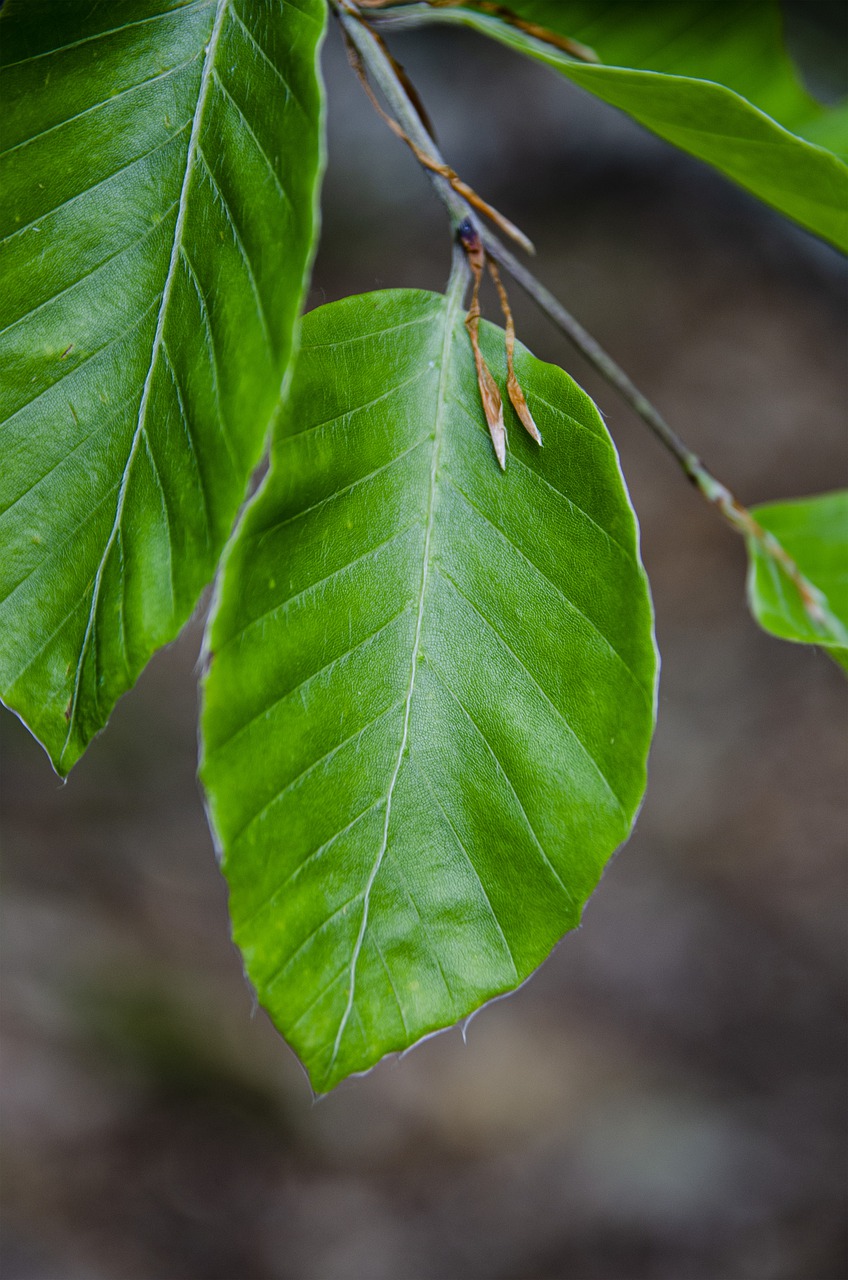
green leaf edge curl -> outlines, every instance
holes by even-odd
[[[833,151],[797,135],[734,90],[708,79],[627,67],[581,62],[494,16],[465,8],[429,9],[430,21],[466,26],[555,69],[576,84],[628,114],[658,136],[707,163],[763,201],[842,250],[848,253],[848,165]],[[841,137],[844,114],[839,108],[810,121],[810,134],[825,139]],[[715,129],[705,128],[701,120],[712,111],[717,121]],[[558,23],[556,30],[571,35]]]
[[[751,513],[759,524],[777,539],[810,583],[821,592],[821,604],[826,620],[825,626],[816,625],[803,608],[797,589],[772,557],[768,556],[753,539],[747,538],[749,561],[747,584],[749,605],[756,620],[763,629],[776,637],[792,642],[819,646],[848,674],[848,489],[810,497],[760,505],[752,508]]]
[[[345,299],[305,316],[300,359],[275,434],[271,470],[228,549],[207,631],[207,670],[202,683],[200,775],[211,825],[229,887],[233,934],[258,999],[301,1060],[318,1093],[468,1016],[483,1004],[521,985],[578,919],[607,861],[630,833],[644,793],[647,755],[655,723],[658,664],[649,586],[638,552],[638,527],[613,444],[594,405],[565,373],[517,348],[516,367],[547,443],[540,452],[510,415],[506,475],[500,474],[489,442],[458,297],[400,289]],[[408,575],[408,604],[396,588],[414,493],[423,509],[430,486],[426,539],[410,564],[435,566],[419,588]],[[461,911],[482,910],[470,866],[519,954],[508,971],[490,922],[470,924]],[[454,707],[438,682],[447,660],[463,732],[427,737],[429,706]],[[485,807],[468,808],[483,783],[470,780],[481,760],[513,789],[506,816],[500,790]],[[442,393],[448,397],[450,419],[416,444],[406,434]],[[550,612],[553,590],[545,572],[603,623]],[[484,324],[481,345],[496,377],[504,376],[503,332]],[[590,746],[621,797],[614,804],[577,742],[591,723]],[[529,664],[493,687],[492,651],[506,663],[510,644]],[[567,710],[550,758],[539,749],[563,696]],[[449,828],[473,860],[445,873]],[[475,568],[491,542],[511,575]],[[517,602],[501,584],[527,581],[542,595]],[[389,834],[390,820],[411,834],[440,822],[438,839]],[[370,995],[378,953],[391,987]],[[555,558],[565,529],[575,537],[572,562]],[[547,848],[547,871],[529,837],[535,828]],[[383,739],[382,716],[394,716],[391,747]],[[422,324],[438,325],[437,338],[414,338]],[[621,645],[642,684],[614,656]],[[415,786],[434,799],[410,808]],[[458,597],[441,581],[442,571],[462,585]],[[458,765],[457,742],[477,744]],[[462,548],[446,531],[457,528],[462,511]],[[449,362],[448,391],[439,392],[445,359]],[[403,618],[417,596],[417,625]],[[443,623],[463,616],[475,632]],[[575,502],[551,487],[559,476]],[[469,491],[480,512],[454,495]],[[568,881],[568,903],[552,876]],[[610,685],[586,683],[601,670]],[[484,848],[472,838],[481,828],[488,832]],[[410,953],[419,969],[398,968]],[[543,623],[559,617],[549,641]],[[406,709],[402,736],[396,697]]]
[[[130,0],[78,10],[55,0],[9,1],[0,14],[4,120],[0,206],[4,251],[2,437],[8,466],[0,475],[0,537],[6,550],[0,565],[0,697],[41,743],[58,774],[65,777],[156,650],[175,638],[213,576],[261,453],[296,341],[296,329],[317,241],[319,188],[324,166],[324,99],[318,59],[328,17],[323,0]],[[285,144],[297,119],[299,168],[293,168]],[[272,252],[256,233],[259,220],[280,232]],[[261,111],[256,96],[276,93]]]
[[[839,104],[827,106],[814,97],[804,85],[797,65],[784,40],[785,23],[779,0],[638,0],[510,0],[509,10],[521,18],[591,49],[604,66],[637,69],[710,81],[729,88],[800,137],[826,145],[822,138],[810,134],[823,132],[833,136],[836,144],[828,149],[845,152],[848,144]]]

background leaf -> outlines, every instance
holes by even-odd
[[[492,15],[464,8],[429,11],[432,19],[472,27],[559,70],[573,82],[624,111],[664,139],[707,162],[763,200],[844,250],[848,250],[848,166],[828,149],[848,150],[848,118],[843,107],[832,112],[818,105],[799,84],[781,44],[779,20],[772,4],[755,0],[713,4],[697,0],[637,4],[624,0],[599,5],[583,0],[515,0],[507,6],[521,17],[593,47],[606,66],[579,62]]]
[[[0,157],[0,368],[0,439],[4,461],[0,479],[0,694],[42,741],[59,773],[66,773],[156,648],[174,637],[212,573],[245,492],[286,368],[312,246],[321,151],[321,100],[315,65],[325,6],[318,0],[130,0],[86,5],[10,0],[2,12],[3,153]]]
[[[803,86],[783,40],[783,20],[776,0],[632,0],[530,0],[511,0],[509,8],[524,18],[590,46],[603,64],[713,81],[733,90],[799,136],[805,137],[824,120],[839,114],[834,108],[822,106]],[[843,149],[848,149],[848,135],[842,134]]]
[[[783,639],[820,645],[843,667],[848,671],[848,489],[812,498],[764,505],[752,508],[755,519],[779,541],[809,581],[822,592],[830,621],[826,628],[817,627],[803,608],[798,591],[772,557],[765,555],[753,540],[748,540],[749,559],[748,593],[750,605],[756,619],[764,629]]]
[[[309,314],[288,406],[275,440],[272,471],[230,547],[210,636],[210,667],[204,686],[202,775],[229,885],[234,935],[259,998],[308,1068],[315,1089],[324,1090],[519,984],[574,925],[610,854],[628,833],[645,785],[645,760],[653,726],[656,661],[647,581],[639,560],[636,527],[612,443],[593,404],[565,373],[520,351],[516,367],[546,446],[533,445],[513,417],[505,475],[498,468],[487,433],[459,297],[399,290],[346,299]],[[483,326],[483,351],[503,385],[503,333]]]

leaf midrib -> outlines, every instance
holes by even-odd
[[[402,765],[407,744],[412,701],[414,692],[430,567],[430,553],[435,517],[435,502],[448,386],[451,374],[450,350],[457,316],[465,292],[466,278],[464,271],[456,271],[447,291],[444,314],[444,327],[433,434],[432,457],[429,481],[427,516],[422,557],[421,583],[418,596],[416,622],[412,651],[410,677],[405,699],[402,734],[394,769],[387,792],[385,815],[381,842],[364,889],[362,919],[350,961],[348,996],[336,1035],[327,1074],[332,1073],[354,1002],[357,966],[367,928],[371,893],[387,849],[393,796]]]
[[[217,49],[230,0],[217,0],[216,11],[211,35],[206,46],[203,66],[187,153],[169,264],[159,308],[149,363],[142,390],[135,430],[121,480],[114,520],[96,572],[92,593],[92,600],[79,657],[68,717],[68,728],[58,762],[61,767],[75,728],[86,653],[93,633],[103,573],[111,550],[119,530],[133,462],[141,439],[145,433],[146,414],[154,374],[162,344],[169,303],[180,255],[189,202],[189,196],[202,125]]]

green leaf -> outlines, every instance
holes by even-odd
[[[230,546],[211,629],[202,721],[202,776],[229,883],[233,932],[260,1000],[303,1061],[318,1091],[455,1021],[526,978],[579,916],[611,853],[627,837],[645,786],[645,761],[654,721],[655,652],[649,591],[638,553],[637,528],[610,437],[592,403],[566,374],[518,349],[517,372],[545,442],[540,450],[512,417],[506,471],[500,472],[487,433],[458,290],[447,296],[411,291],[383,292],[341,301],[307,315],[291,395],[274,442],[272,471]],[[482,350],[503,387],[503,332],[483,325]]]
[[[799,85],[780,43],[778,19],[771,4],[752,0],[707,5],[701,0],[640,4],[619,0],[599,6],[586,0],[512,0],[508,7],[525,19],[592,46],[609,66],[583,63],[492,15],[466,8],[429,10],[432,20],[467,25],[551,66],[582,87],[624,111],[664,139],[707,162],[763,200],[844,250],[848,250],[848,166],[830,151],[797,135],[806,132],[815,142],[846,150],[845,110],[830,112],[818,105]]]
[[[735,91],[790,130],[804,137],[815,122],[833,116],[833,109],[824,107],[804,89],[784,44],[782,16],[776,0],[631,0],[532,0],[512,0],[508,8],[525,19],[591,47],[603,64],[713,81]]]
[[[748,596],[753,615],[764,629],[783,639],[822,646],[844,669],[848,670],[848,489],[816,497],[753,507],[752,514],[757,522],[774,537],[793,560],[804,576],[821,594],[817,602],[825,621],[817,622],[804,607],[800,593],[780,565],[752,539],[747,539],[749,555]]]
[[[8,0],[0,21],[3,124],[0,164],[0,448],[0,695],[40,739],[61,775],[67,772],[156,648],[173,639],[212,575],[256,462],[289,358],[314,236],[316,190],[321,161],[321,95],[315,66],[325,7],[319,0],[126,0],[78,5],[59,0]]]

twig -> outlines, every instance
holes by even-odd
[[[689,479],[732,528],[753,541],[782,568],[797,590],[806,613],[817,626],[833,629],[823,594],[803,575],[797,565],[774,536],[763,528],[748,509],[736,499],[730,490],[710,473],[696,453],[687,446],[654,406],[635,385],[626,373],[551,292],[504,246],[484,230],[483,237],[488,254],[502,265],[604,379],[611,385],[675,458]]]
[[[526,235],[464,182],[440,155],[418,101],[410,95],[408,79],[384,45],[382,38],[367,25],[352,4],[339,0],[335,7],[341,26],[350,62],[378,114],[399,138],[409,146],[419,163],[429,172],[444,181],[454,194],[488,218],[527,252],[534,253],[534,247]],[[388,102],[396,109],[396,89],[404,102],[404,112],[406,128],[383,109],[367,78],[366,65]],[[409,107],[417,127],[410,129]],[[448,205],[452,220],[456,221],[454,206]]]
[[[391,58],[352,0],[330,0],[344,31],[400,123],[398,129],[416,152],[425,155],[424,167],[448,213],[455,238],[460,238],[460,228],[468,221],[479,234],[489,258],[503,267],[631,408],[676,459],[686,475],[730,527],[754,543],[779,566],[797,590],[804,609],[814,625],[832,633],[835,623],[822,593],[804,575],[776,538],[760,525],[750,511],[737,500],[728,488],[713,476],[625,372],[551,292],[476,218],[470,203],[444,175],[448,168],[393,66]]]
[[[493,25],[509,25],[532,40],[555,49],[570,59],[590,63],[598,63],[599,59],[594,50],[576,41],[516,15],[509,7],[486,0],[427,0],[423,3],[395,2],[391,0],[358,0],[359,5],[368,10],[370,19],[382,26],[395,29],[407,29],[435,23],[470,25],[469,17],[487,23],[493,19]]]

